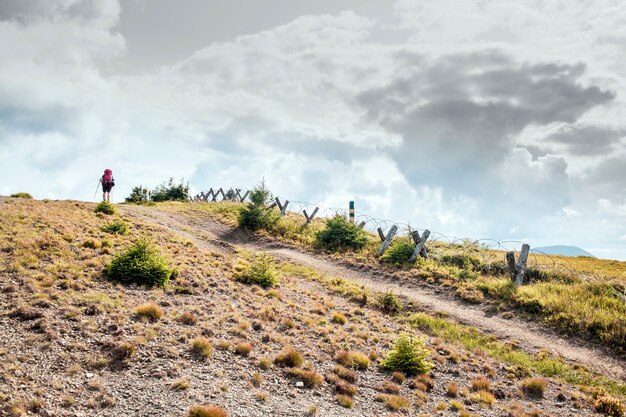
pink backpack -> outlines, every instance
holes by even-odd
[[[102,184],[105,186],[114,186],[114,181],[112,171],[111,169],[105,169],[104,174],[102,177]]]

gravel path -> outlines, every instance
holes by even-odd
[[[458,322],[478,328],[501,339],[516,340],[521,348],[530,351],[544,349],[561,356],[566,360],[580,364],[599,374],[626,381],[626,369],[623,358],[619,358],[605,348],[561,337],[533,323],[517,319],[505,319],[487,311],[479,306],[470,305],[448,297],[442,290],[400,280],[395,277],[375,272],[356,270],[290,246],[250,239],[247,235],[235,229],[207,218],[201,225],[192,224],[190,220],[181,215],[163,212],[149,207],[135,206],[120,206],[121,211],[128,215],[156,223],[176,233],[193,241],[200,246],[221,252],[235,250],[230,244],[242,246],[251,251],[265,251],[280,259],[312,267],[322,272],[363,285],[375,291],[390,291],[416,301],[427,311],[441,313]],[[195,229],[203,233],[194,233]]]

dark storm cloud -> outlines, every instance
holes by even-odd
[[[469,186],[478,173],[488,170],[505,159],[513,148],[516,135],[530,124],[548,124],[554,122],[574,122],[589,109],[613,100],[614,94],[594,86],[582,86],[577,80],[584,71],[584,65],[541,64],[537,65],[520,64],[498,52],[491,52],[450,56],[431,61],[415,55],[416,65],[411,64],[410,55],[402,54],[397,58],[398,74],[406,74],[384,86],[364,92],[358,98],[358,103],[366,110],[368,118],[402,135],[405,141],[395,157],[405,173],[417,183]]]
[[[568,153],[581,155],[599,155],[604,154],[612,150],[614,145],[618,143],[620,139],[626,135],[626,131],[621,129],[614,129],[595,126],[584,126],[582,127],[566,127],[546,138],[546,142],[558,143],[566,146]]]

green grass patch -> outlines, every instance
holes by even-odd
[[[101,227],[101,231],[112,234],[123,235],[128,235],[130,228],[129,224],[121,220],[118,220],[107,224]]]
[[[474,328],[452,323],[442,318],[435,317],[424,313],[416,313],[407,317],[406,321],[416,328],[433,336],[441,338],[448,342],[459,345],[470,351],[482,351],[495,358],[503,361],[512,366],[512,371],[518,368],[529,373],[536,373],[548,377],[559,377],[572,384],[602,387],[612,394],[617,395],[626,395],[626,384],[601,376],[597,376],[588,371],[581,368],[575,368],[569,365],[562,360],[543,353],[532,355],[524,352],[510,345],[506,345],[496,341],[495,337],[483,334]]]

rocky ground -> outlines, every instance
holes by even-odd
[[[222,406],[230,416],[370,416],[374,415],[513,416],[577,416],[600,415],[593,407],[600,390],[575,387],[550,377],[542,394],[533,396],[521,386],[533,375],[486,355],[479,347],[469,350],[422,333],[409,325],[404,314],[385,314],[374,301],[376,289],[365,288],[277,253],[281,283],[271,290],[240,283],[232,279],[240,264],[250,261],[261,247],[245,245],[245,238],[222,239],[219,235],[158,213],[158,208],[121,207],[116,217],[94,214],[93,205],[79,202],[48,202],[5,199],[0,206],[0,415],[87,416],[186,416],[191,406],[202,404]],[[166,289],[150,289],[107,281],[104,270],[113,257],[140,236],[148,236],[177,270]],[[384,372],[377,364],[403,330],[425,338],[434,367],[427,375],[411,376]],[[305,362],[294,370],[274,362],[287,346],[301,353]],[[340,368],[340,351],[361,353],[370,363],[361,369]],[[119,218],[131,225],[129,236],[110,235],[99,228]],[[208,340],[212,352],[205,356],[192,349],[193,340]],[[138,307],[148,303],[161,314],[151,318],[138,313]]]

